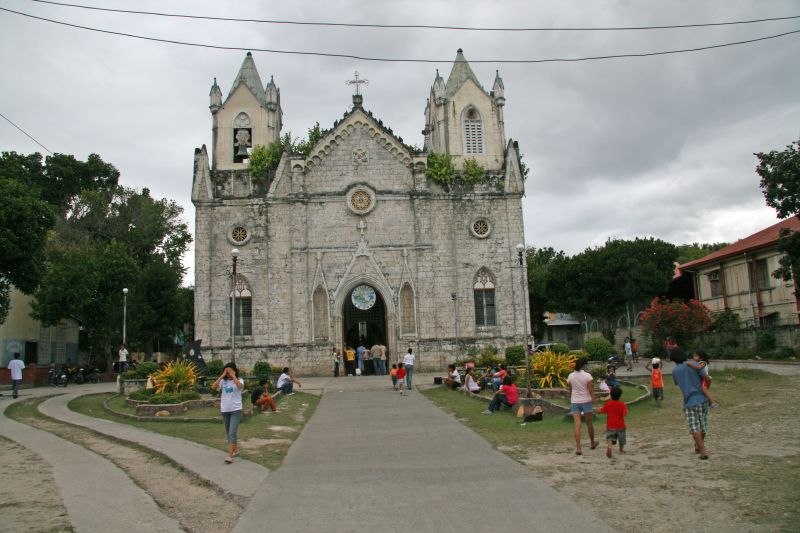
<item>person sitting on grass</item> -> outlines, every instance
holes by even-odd
[[[274,412],[276,411],[276,405],[272,397],[267,390],[267,379],[261,379],[258,386],[251,394],[251,401],[254,407],[256,406],[260,406],[263,413],[270,409]]]
[[[469,367],[466,371],[464,379],[464,385],[463,389],[468,396],[479,393],[481,389],[474,377],[473,368]]]
[[[626,443],[626,427],[624,417],[628,414],[627,405],[623,402],[619,400],[622,394],[622,389],[618,385],[611,388],[611,400],[607,401],[597,412],[607,414],[607,423],[606,434],[607,444],[606,457],[612,458],[612,445],[619,442],[619,454],[624,453],[624,446]]]
[[[302,387],[301,383],[289,374],[289,367],[284,367],[280,376],[277,383],[277,389],[281,390],[287,396],[293,395],[293,385],[297,384],[298,387]]]
[[[461,377],[459,373],[456,368],[455,364],[448,364],[448,376],[445,378],[444,383],[453,390],[458,390],[461,386]]]
[[[487,410],[483,411],[483,414],[491,415],[495,411],[499,409],[501,405],[505,405],[511,408],[517,403],[518,397],[518,393],[511,377],[506,375],[499,391],[495,393]]]
[[[700,376],[701,382],[701,392],[710,402],[709,407],[713,409],[719,405],[712,396],[709,390],[711,382],[711,378],[709,374],[708,361],[708,357],[705,351],[701,350],[696,350],[693,354],[691,359],[687,360],[685,365],[696,370]]]
[[[619,385],[619,383],[616,374],[616,367],[613,365],[607,365],[607,372],[605,378],[605,383],[608,385],[609,389]]]

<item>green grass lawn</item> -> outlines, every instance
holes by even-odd
[[[278,412],[265,415],[257,413],[253,416],[244,418],[239,428],[238,434],[242,457],[263,465],[269,469],[276,469],[282,462],[290,446],[300,433],[318,405],[320,398],[314,395],[298,392],[292,396],[281,398],[278,404]],[[154,432],[188,440],[226,451],[227,443],[222,422],[164,422],[138,421],[113,415],[103,408],[102,402],[111,395],[105,394],[80,396],[69,403],[70,409],[86,415],[127,424]],[[212,416],[216,416],[220,413],[215,409]]]

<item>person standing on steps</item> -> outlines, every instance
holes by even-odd
[[[25,367],[24,362],[20,358],[20,354],[16,351],[13,355],[13,359],[9,362],[7,367],[10,372],[10,377],[12,384],[12,398],[18,398],[18,392],[22,382],[22,371]]]
[[[229,450],[228,456],[224,459],[229,465],[239,453],[237,437],[238,427],[242,417],[242,391],[244,387],[244,380],[238,377],[238,371],[235,363],[231,362],[225,365],[223,372],[212,385],[213,389],[220,390],[220,408],[225,428]]]
[[[403,366],[406,371],[406,387],[409,392],[411,391],[412,383],[413,372],[415,363],[415,358],[412,348],[408,348],[408,350],[403,359]]]

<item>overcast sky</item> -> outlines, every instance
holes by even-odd
[[[487,91],[498,68],[506,86],[506,136],[518,141],[530,170],[524,202],[526,243],[536,247],[550,246],[573,254],[612,238],[657,237],[674,243],[734,241],[776,222],[774,211],[766,207],[759,188],[754,152],[781,149],[800,136],[800,33],[765,41],[700,52],[653,57],[536,64],[471,64]],[[215,76],[226,96],[246,52],[164,44],[70,28],[0,11],[0,111],[54,152],[71,153],[82,159],[95,152],[121,170],[121,183],[179,201],[192,228],[195,214],[190,199],[194,148],[211,141],[208,93]],[[800,29],[800,19],[731,26],[637,31],[478,32],[412,29],[362,29],[206,21],[99,12],[19,0],[0,0],[0,7],[80,25],[159,38],[237,47],[329,52],[368,56],[443,60],[437,63],[389,63],[253,52],[264,83],[273,75],[280,90],[285,130],[301,137],[316,122],[327,128],[349,108],[351,89],[345,83],[356,69],[369,80],[364,105],[408,143],[421,146],[425,104],[437,67],[446,79],[459,46],[468,60],[567,58],[690,48],[763,37]],[[504,27],[606,27],[693,24],[800,15],[797,1],[505,1],[297,1],[271,2],[73,0],[84,5],[225,17],[366,23],[456,25]],[[0,150],[30,153],[42,148],[0,118]],[[193,282],[193,249],[186,257],[188,284]]]

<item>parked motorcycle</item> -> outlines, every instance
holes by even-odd
[[[100,383],[100,374],[98,369],[93,367],[94,368],[81,368],[80,371],[82,375],[84,383]]]
[[[51,366],[48,373],[48,382],[50,386],[62,386],[67,387],[68,383],[68,378],[66,373],[63,369],[58,371],[54,366]]]

